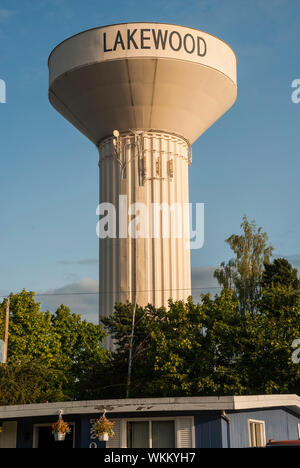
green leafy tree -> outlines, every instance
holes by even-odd
[[[103,367],[108,360],[108,352],[102,347],[102,342],[106,335],[102,327],[81,319],[80,315],[72,314],[68,307],[61,305],[56,312],[51,317],[51,323],[54,335],[59,338],[61,359],[56,365],[57,368],[63,371],[68,378],[68,391],[72,397],[77,399],[81,397],[81,387],[80,383],[86,379],[90,374],[96,365]]]
[[[300,336],[300,305],[299,296],[292,290],[281,286],[268,291],[263,291],[259,304],[259,312],[254,313],[247,310],[244,314],[240,313],[239,303],[232,290],[225,289],[213,299],[210,295],[203,295],[199,304],[194,304],[191,298],[187,303],[171,301],[168,309],[148,307],[137,309],[137,332],[134,338],[133,367],[130,396],[135,397],[188,396],[207,395],[239,395],[300,392],[300,367],[292,361],[292,342]],[[93,385],[94,398],[105,395],[117,398],[124,397],[127,375],[130,337],[133,305],[118,305],[113,315],[104,321],[116,339],[116,350],[112,356],[106,380],[101,368],[95,369]]]
[[[202,304],[196,304],[190,299],[185,303],[181,301],[175,302],[170,301],[168,309],[149,306],[145,308],[137,307],[136,324],[133,351],[133,369],[130,395],[134,397],[150,397],[208,395],[240,393],[246,392],[246,387],[234,366],[235,357],[241,352],[240,345],[241,315],[238,308],[238,302],[233,297],[233,291],[225,290],[213,300],[209,295],[202,296]],[[132,316],[133,308],[131,304],[124,305],[118,304],[112,317],[102,319],[116,343],[116,350],[111,357],[111,364],[106,383],[110,396],[124,397],[127,378],[130,336],[132,327]],[[95,399],[103,392],[103,386],[100,387],[99,382],[105,379],[100,368],[95,371],[93,385]]]
[[[104,336],[103,328],[84,322],[63,305],[54,314],[40,311],[39,304],[35,303],[33,293],[24,292],[11,296],[11,329],[8,365],[0,366],[0,404],[10,404],[79,399],[124,398],[126,392],[129,352],[132,343],[132,375],[130,389],[130,397],[144,397],[286,393],[300,393],[300,366],[292,361],[292,344],[300,335],[300,295],[291,284],[276,284],[272,281],[270,286],[263,288],[255,310],[246,309],[241,315],[239,299],[233,290],[226,288],[213,298],[209,294],[201,296],[201,303],[195,304],[191,298],[185,303],[169,301],[169,308],[137,307],[133,343],[131,337],[134,306],[130,304],[117,304],[111,317],[102,318],[104,324],[115,341],[115,351],[110,354],[103,349],[100,343]],[[0,317],[4,317],[5,301],[0,307]]]
[[[194,304],[191,298],[187,303],[179,302],[171,303],[162,326],[157,322],[153,335],[155,357],[155,370],[159,386],[153,387],[157,395],[163,387],[165,396],[177,395],[183,396],[224,394],[228,390],[230,394],[233,388],[239,389],[239,378],[231,368],[232,357],[235,353],[236,331],[240,318],[236,302],[232,296],[232,291],[225,290],[213,300],[209,295],[203,295],[201,304]]]
[[[25,361],[30,362],[33,370],[35,363],[39,363],[36,369],[41,368],[41,374],[47,367],[49,371],[47,375],[58,375],[63,376],[60,387],[65,400],[80,398],[80,383],[96,364],[102,367],[108,358],[108,352],[102,347],[102,342],[106,334],[101,326],[89,323],[76,314],[72,314],[68,308],[62,305],[54,314],[41,311],[40,304],[35,301],[33,292],[28,292],[24,290],[20,294],[10,294],[10,319],[8,357],[8,367],[7,372],[19,372],[17,365],[21,365]],[[0,328],[3,333],[6,299],[0,306]],[[57,385],[56,379],[53,377],[53,395],[56,395]],[[30,381],[24,378],[24,384]]]
[[[243,235],[232,235],[226,241],[236,256],[227,264],[221,264],[221,267],[215,271],[214,275],[223,288],[232,288],[239,302],[240,310],[244,313],[247,309],[254,313],[261,291],[261,283],[265,265],[269,263],[274,248],[268,242],[268,237],[266,233],[262,231],[262,227],[257,228],[256,222],[249,222],[244,215],[242,225]]]
[[[115,343],[115,351],[111,355],[109,368],[105,372],[106,376],[105,380],[106,384],[104,390],[110,395],[119,396],[126,396],[130,345],[131,347],[131,340],[134,306],[128,303],[126,304],[116,304],[113,315],[109,317],[102,317],[102,322]],[[132,345],[132,384],[130,388],[130,396],[141,395],[145,395],[147,383],[153,378],[154,355],[151,351],[151,331],[154,322],[160,319],[162,309],[156,309],[150,305],[146,308],[136,307],[134,334]]]
[[[245,326],[246,333],[245,338],[243,359],[240,365],[247,369],[248,388],[250,393],[260,393],[264,394],[279,393],[300,393],[300,366],[292,361],[293,347],[293,342],[300,337],[300,296],[291,287],[279,286],[263,290],[259,305],[259,312],[255,316],[247,315]]]
[[[35,301],[33,292],[27,292],[24,290],[20,294],[10,294],[10,317],[8,359],[17,362],[24,357],[44,363],[49,366],[59,361],[61,357],[61,347],[59,335],[55,333],[51,321],[51,314],[48,312],[41,312],[39,303]],[[0,307],[0,315],[4,320],[6,301],[5,299]]]
[[[280,285],[288,287],[290,286],[294,289],[300,289],[300,282],[298,278],[298,273],[297,269],[292,267],[288,260],[284,258],[279,258],[270,263],[265,265],[265,269],[262,276],[262,288],[268,288]]]
[[[56,402],[65,400],[65,395],[62,387],[66,384],[66,380],[64,374],[45,365],[45,363],[23,358],[22,360],[11,362],[0,366],[0,405],[21,405],[37,403],[43,403],[52,401]]]

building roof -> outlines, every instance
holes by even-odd
[[[203,411],[231,411],[273,408],[283,407],[288,408],[300,415],[300,397],[296,395],[260,395],[258,396],[238,396],[216,397],[183,397],[161,398],[116,399],[112,400],[80,401],[39,404],[10,406],[6,406],[0,407],[0,420],[9,419],[15,419],[27,417],[53,416],[58,414],[61,409],[64,415],[87,414],[96,414],[106,409],[110,414],[117,413],[164,412]]]

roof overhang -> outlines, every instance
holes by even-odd
[[[119,413],[141,413],[152,412],[150,413],[175,412],[224,411],[236,411],[274,408],[283,407],[288,408],[300,415],[300,398],[296,395],[262,395],[260,396],[239,396],[217,397],[158,398],[136,399],[123,399],[88,401],[64,402],[44,404],[9,406],[0,407],[0,420],[38,417],[49,416],[54,416],[58,414],[59,410],[63,410],[64,415],[96,414],[106,409],[110,414]]]

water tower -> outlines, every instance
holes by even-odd
[[[161,226],[153,228],[154,221],[150,205],[170,206],[175,204],[182,206],[189,202],[188,177],[188,168],[191,162],[191,144],[234,104],[237,96],[236,57],[232,49],[223,41],[202,31],[170,24],[146,23],[129,23],[101,27],[83,32],[64,41],[54,49],[49,58],[50,82],[49,99],[54,108],[95,144],[100,152],[100,203],[111,203],[116,207],[117,219],[117,236],[100,239],[100,314],[111,314],[115,302],[128,300],[143,305],[150,303],[158,306],[167,305],[168,299],[186,299],[191,293],[191,277],[190,254],[186,238],[175,233],[171,222],[169,236],[163,235]],[[127,225],[123,222],[134,203],[149,207],[145,236],[128,235]],[[183,215],[182,221],[184,233],[188,221]],[[165,221],[163,208],[159,214],[161,223]]]

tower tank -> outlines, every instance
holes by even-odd
[[[147,23],[128,23],[100,27],[83,32],[64,41],[53,50],[49,58],[49,99],[54,108],[96,145],[100,153],[100,204],[113,204],[116,214],[116,235],[100,238],[100,315],[111,314],[115,303],[128,301],[144,306],[150,303],[158,307],[167,304],[169,298],[185,300],[191,293],[191,269],[188,236],[189,219],[186,214],[178,218],[171,209],[168,215],[163,209],[174,205],[184,207],[189,203],[188,170],[191,160],[191,145],[233,105],[237,96],[237,64],[235,52],[225,42],[203,31],[171,24]],[[140,215],[145,206],[148,212],[143,213],[143,226],[136,227],[135,235],[130,235],[129,225],[134,215]],[[175,225],[180,227],[183,235],[179,236]],[[166,236],[164,230],[165,224],[170,226]],[[158,209],[153,217],[153,205]]]

